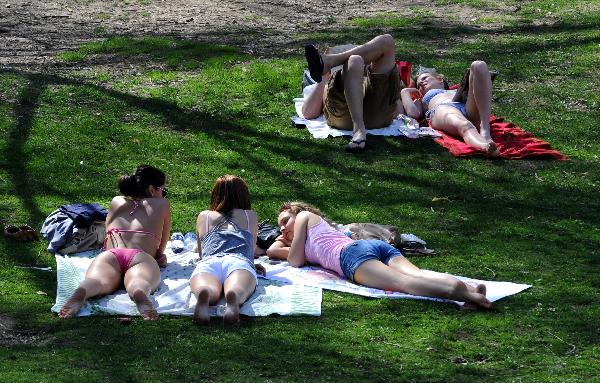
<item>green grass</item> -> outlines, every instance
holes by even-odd
[[[333,32],[319,30],[298,39],[332,45],[342,42],[359,42],[382,31],[395,35],[399,57],[439,69],[456,82],[470,61],[481,57],[501,73],[494,86],[494,113],[508,118],[569,156],[569,161],[456,159],[432,141],[374,137],[368,141],[369,151],[358,155],[343,154],[344,139],[315,140],[305,131],[289,127],[293,97],[299,96],[301,74],[305,64],[301,55],[257,59],[227,47],[162,37],[111,37],[60,54],[61,60],[79,63],[80,71],[65,76],[6,69],[0,70],[0,224],[29,223],[39,228],[47,215],[62,204],[82,201],[108,203],[116,191],[116,178],[141,163],[152,163],[167,172],[174,231],[192,231],[197,213],[207,207],[210,187],[217,176],[228,173],[241,175],[249,183],[253,205],[261,219],[274,220],[280,202],[297,198],[316,204],[336,222],[385,222],[425,238],[441,257],[412,259],[420,267],[490,280],[530,283],[534,288],[496,303],[494,311],[463,314],[449,306],[430,302],[378,300],[325,291],[322,317],[245,318],[240,329],[226,330],[216,320],[207,328],[195,328],[189,318],[164,317],[154,324],[135,319],[128,327],[109,316],[62,321],[48,311],[55,298],[56,274],[14,266],[53,266],[55,262],[42,241],[20,244],[0,238],[0,382],[61,381],[404,381],[427,382],[584,382],[597,380],[600,332],[599,273],[600,218],[599,97],[600,36],[598,11],[584,2],[540,1],[523,4],[520,17],[531,17],[531,22],[507,23],[500,29],[486,30],[430,17],[411,25],[391,16],[387,24],[350,21]],[[532,25],[550,11],[559,16],[555,23]],[[135,71],[112,70],[124,63],[134,65]],[[593,9],[577,19],[571,9]],[[432,202],[433,197],[447,197],[448,201]]]

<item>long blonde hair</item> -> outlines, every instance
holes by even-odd
[[[284,202],[281,206],[279,210],[280,213],[286,211],[291,212],[289,213],[297,214],[302,211],[308,211],[317,215],[324,219],[327,223],[331,225],[332,223],[317,207],[311,204],[300,201],[287,201],[289,202]]]

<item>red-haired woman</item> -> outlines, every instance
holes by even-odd
[[[250,197],[247,185],[241,178],[231,175],[225,175],[218,178],[212,187],[210,209],[201,212],[198,217],[196,227],[198,238],[198,248],[201,258],[194,271],[190,280],[191,291],[197,299],[193,320],[199,324],[208,324],[209,320],[208,306],[218,301],[224,292],[226,307],[223,320],[226,325],[233,325],[239,323],[239,307],[248,299],[255,289],[257,279],[253,261],[258,226],[256,213],[251,210]]]

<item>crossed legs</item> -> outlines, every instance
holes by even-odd
[[[388,73],[395,66],[395,44],[392,35],[387,34],[376,37],[364,44],[341,53],[321,55],[324,68],[324,74],[329,73],[333,67],[343,64],[342,75],[344,82],[344,94],[352,122],[353,134],[349,149],[364,148],[366,139],[366,128],[363,113],[365,65],[370,65],[373,73]]]
[[[58,315],[63,319],[75,317],[87,299],[97,296],[107,295],[117,290],[120,286],[123,279],[120,267],[116,259],[112,253],[105,251],[97,256],[87,270],[85,278],[69,299],[61,308]],[[158,315],[149,298],[149,294],[158,287],[160,280],[160,271],[155,260],[145,253],[139,253],[132,259],[131,266],[126,272],[124,278],[125,287],[129,295],[136,304],[138,310],[143,318],[152,320],[157,319]]]
[[[219,300],[223,291],[226,303],[226,307],[223,320],[226,325],[234,325],[239,323],[239,307],[248,299],[255,289],[256,285],[256,280],[252,274],[245,270],[236,270],[229,274],[222,285],[219,278],[209,273],[200,273],[195,275],[190,282],[191,292],[196,296],[197,300],[193,318],[194,323],[205,325],[209,324],[209,305],[215,305]]]
[[[465,306],[469,309],[479,307],[490,308],[491,304],[485,296],[485,285],[471,286],[449,275],[419,269],[404,257],[396,257],[391,259],[388,265],[376,260],[370,260],[359,266],[354,275],[354,280],[360,284],[385,290],[401,292],[416,295],[449,299],[465,302]]]

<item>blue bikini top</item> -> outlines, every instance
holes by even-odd
[[[444,93],[449,91],[450,90],[442,89],[430,89],[430,90],[426,92],[426,93],[423,97],[422,102],[426,104],[429,104],[432,99],[439,94]]]

